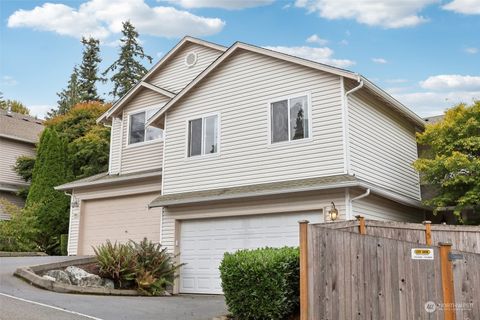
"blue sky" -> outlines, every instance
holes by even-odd
[[[0,89],[5,98],[20,100],[32,109],[32,113],[42,117],[57,101],[56,93],[64,88],[74,65],[80,63],[82,47],[79,41],[82,35],[93,35],[101,40],[102,70],[114,61],[118,52],[116,41],[120,38],[121,22],[129,19],[137,27],[146,52],[157,61],[184,35],[191,35],[228,46],[237,40],[277,50],[345,68],[363,74],[422,116],[439,114],[446,108],[458,102],[470,102],[476,98],[480,99],[480,0],[284,0],[138,0],[24,1],[2,0],[0,4]],[[99,85],[99,92],[106,94],[110,89],[108,85]]]

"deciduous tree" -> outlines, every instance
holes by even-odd
[[[480,101],[476,101],[472,105],[460,104],[448,110],[445,114],[443,121],[427,125],[425,131],[417,136],[418,143],[426,149],[426,154],[415,162],[414,166],[421,174],[423,180],[427,183],[437,187],[439,193],[426,203],[437,209],[444,207],[454,207],[454,213],[458,215],[464,208],[480,208]]]

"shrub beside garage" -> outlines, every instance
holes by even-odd
[[[220,267],[222,286],[226,302],[229,310],[236,319],[249,320],[263,320],[267,319],[276,320],[287,319],[298,312],[299,304],[299,248],[284,247],[282,248],[266,248],[251,250],[241,250],[234,253],[226,253]]]

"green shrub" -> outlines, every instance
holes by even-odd
[[[138,290],[145,294],[157,295],[163,293],[168,285],[172,285],[175,277],[175,271],[181,266],[175,264],[172,256],[168,254],[167,249],[144,238],[141,242],[137,243],[133,241],[130,241],[135,257],[135,271],[136,275],[135,279],[137,284]]]
[[[61,234],[60,239],[60,252],[62,256],[67,256],[68,254],[68,234]]]
[[[9,220],[0,221],[0,251],[20,252],[33,251],[39,251],[39,247],[36,242],[39,232],[36,226],[36,218],[32,209],[22,209],[14,204],[4,199],[0,199],[0,206],[6,213],[10,215],[11,219]]]
[[[286,319],[299,309],[299,252],[298,248],[285,247],[283,248],[265,248],[253,250],[241,250],[234,253],[225,253],[219,269],[221,274],[222,286],[228,308],[236,319],[247,320],[263,320],[267,319],[276,320]]]
[[[101,245],[96,248],[93,248],[99,265],[99,272],[102,277],[109,278],[113,280],[117,288],[125,288],[130,286],[135,279],[135,256],[131,246],[128,244],[122,244],[115,242],[113,245],[109,239],[106,243]]]
[[[140,243],[132,241],[126,244],[111,244],[110,240],[94,249],[98,261],[99,267],[100,275],[114,280],[116,287],[122,288],[129,287],[135,287],[139,292],[149,295],[158,295],[163,294],[168,285],[172,285],[175,277],[175,272],[181,266],[175,264],[174,257],[167,253],[167,249],[144,238]]]

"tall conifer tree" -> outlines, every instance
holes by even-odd
[[[77,66],[75,66],[68,82],[67,88],[63,89],[61,92],[57,93],[59,99],[57,102],[57,108],[53,109],[48,112],[48,117],[51,118],[58,115],[63,115],[67,113],[72,107],[81,101],[80,92],[80,85],[78,77],[78,70]]]
[[[83,37],[81,41],[84,46],[82,62],[79,69],[79,77],[80,99],[82,102],[93,101],[103,101],[98,94],[96,86],[97,81],[103,81],[104,79],[98,75],[98,71],[101,60],[100,55],[99,40],[92,38],[88,38]]]
[[[107,68],[103,74],[104,76],[111,72],[114,72],[110,79],[113,84],[113,89],[110,93],[114,98],[123,96],[146,74],[147,70],[140,62],[142,59],[146,59],[151,63],[153,58],[145,54],[143,49],[138,40],[139,35],[134,26],[129,21],[123,22],[123,37],[119,40],[121,41],[119,57],[111,66]]]

